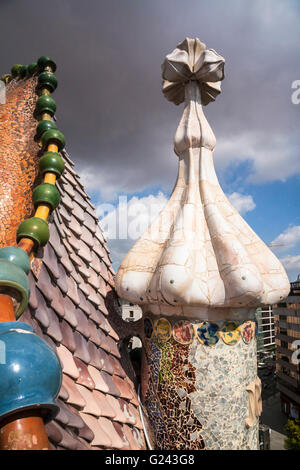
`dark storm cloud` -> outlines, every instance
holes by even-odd
[[[165,55],[187,36],[198,37],[226,58],[226,77],[223,83],[223,92],[216,102],[208,106],[206,113],[217,137],[216,162],[220,172],[230,161],[250,158],[253,164],[252,181],[259,181],[287,177],[299,170],[298,146],[299,108],[291,103],[291,82],[300,78],[299,55],[299,7],[297,2],[290,0],[219,0],[85,0],[51,0],[0,1],[1,35],[2,39],[1,58],[2,73],[7,72],[13,63],[29,63],[44,54],[52,56],[57,61],[59,86],[55,94],[58,123],[66,135],[70,154],[83,174],[89,174],[90,189],[102,190],[102,196],[109,199],[116,190],[128,192],[141,191],[148,185],[161,184],[167,189],[174,183],[177,161],[172,152],[172,140],[182,109],[166,101],[161,92],[161,74],[160,67]]]

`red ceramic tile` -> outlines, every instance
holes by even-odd
[[[113,381],[116,386],[120,392],[120,396],[123,398],[130,400],[133,398],[133,394],[130,388],[128,383],[125,382],[125,380],[118,376],[117,375],[113,375],[112,378]]]
[[[60,360],[62,367],[64,373],[73,378],[76,379],[79,377],[79,373],[73,358],[72,354],[64,345],[60,344],[56,349],[57,354]]]
[[[80,359],[87,364],[89,364],[91,359],[89,352],[87,339],[85,339],[83,335],[76,331],[74,334],[75,343],[76,345],[76,349],[74,353],[74,356]]]
[[[132,450],[141,450],[141,448],[137,441],[133,436],[133,428],[125,424],[124,426],[123,424],[123,430],[126,437],[129,443],[131,451]]]
[[[58,444],[62,441],[63,438],[62,429],[56,422],[52,421],[53,422],[47,423],[45,427],[48,437],[53,443]]]
[[[44,252],[43,261],[51,275],[54,279],[58,279],[59,277],[59,273],[57,261],[57,256],[55,252],[49,243],[47,243],[44,249]]]
[[[76,310],[76,306],[75,305],[68,296],[64,296],[63,298],[62,296],[64,308],[64,318],[73,328],[77,328],[78,322],[75,310]],[[52,302],[51,306],[55,309]]]
[[[77,320],[77,331],[80,332],[87,340],[90,336],[89,321],[87,316],[80,308],[76,308],[75,313]]]
[[[53,288],[53,298],[51,302],[51,306],[61,318],[64,318],[65,316],[65,304],[63,296],[59,288],[55,286]]]
[[[114,410],[114,416],[108,416],[106,417],[111,417],[116,421],[118,421],[122,423],[127,423],[127,419],[122,410],[120,404],[119,399],[118,399],[111,395],[107,394],[106,396],[105,394],[105,399],[110,408]]]
[[[66,390],[68,394],[68,398],[66,402],[79,408],[79,409],[83,409],[85,407],[86,403],[84,398],[80,393],[76,385],[73,380],[69,377],[67,375],[63,374],[63,385]]]
[[[123,443],[122,451],[123,450],[130,450],[130,442],[129,442],[121,424],[116,422],[114,422],[112,423],[115,430]]]
[[[64,320],[62,320],[60,324],[60,329],[62,333],[62,344],[73,353],[76,349],[76,347],[73,330],[71,326]]]
[[[82,411],[89,414],[94,416],[99,417],[103,414],[100,407],[97,401],[94,397],[92,392],[85,387],[77,383],[76,386],[79,392],[84,399],[85,401],[85,405]]]
[[[102,376],[108,387],[109,391],[108,393],[117,397],[120,398],[121,394],[120,390],[118,388],[115,384],[113,380],[111,375],[107,373],[102,370]]]
[[[118,403],[116,404],[110,399],[114,398],[109,395],[103,393],[98,390],[94,390],[93,392],[93,396],[94,398],[97,402],[101,410],[101,415],[108,418],[113,419],[117,419],[118,409],[119,408],[117,407]]]
[[[125,443],[120,437],[116,431],[111,421],[106,418],[102,417],[101,416],[98,420],[99,424],[104,431],[110,436],[111,443],[112,443],[111,447],[119,450],[123,449],[124,446],[125,448]]]
[[[79,384],[84,386],[92,390],[95,388],[95,383],[90,374],[88,370],[88,368],[86,364],[81,361],[81,360],[75,357],[74,356],[74,361],[78,370],[79,374],[79,377],[78,377],[76,382]]]
[[[109,388],[102,376],[102,372],[97,369],[91,365],[88,365],[88,370],[95,384],[95,389],[105,393],[106,394],[110,393],[109,392]]]
[[[91,415],[84,413],[80,413],[81,417],[86,424],[87,426],[92,432],[94,436],[93,440],[91,441],[91,445],[94,446],[99,446],[105,448],[112,448],[112,441],[108,432],[106,432],[105,427],[106,426],[101,426],[98,419]]]
[[[29,304],[32,309],[36,309],[38,306],[38,301],[36,297],[36,283],[31,272],[30,272],[28,276],[30,287],[30,291]]]
[[[55,312],[50,308],[49,308],[47,313],[49,318],[50,323],[46,330],[48,335],[58,343],[61,343],[63,338],[60,326],[59,320]]]

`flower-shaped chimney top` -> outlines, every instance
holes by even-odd
[[[225,59],[212,49],[206,49],[206,45],[197,38],[195,39],[186,38],[172,53],[168,54],[162,66],[163,86],[163,93],[167,99],[177,105],[185,101],[185,85],[190,81],[196,81],[200,91],[202,105],[206,105],[210,102],[215,100],[216,96],[221,92],[220,83],[224,78],[224,67]]]
[[[259,305],[276,303],[288,295],[290,285],[286,274],[280,262],[231,205],[220,187],[213,164],[213,152],[216,142],[215,137],[204,115],[202,107],[214,99],[220,92],[220,82],[224,77],[224,59],[212,49],[208,50],[198,39],[186,38],[171,54],[167,55],[162,67],[163,73],[163,92],[167,99],[178,105],[185,100],[185,108],[174,138],[174,149],[179,158],[178,177],[169,201],[155,221],[124,258],[117,273],[116,285],[119,296],[133,303],[142,305],[144,312],[149,311],[156,314],[213,320],[228,318],[249,318],[249,311],[254,312]]]

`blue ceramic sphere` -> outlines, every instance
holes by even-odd
[[[2,289],[2,293],[5,292],[4,288],[9,288],[15,291],[15,297],[18,304],[16,308],[15,314],[17,318],[21,315],[27,306],[30,292],[29,281],[27,275],[22,268],[13,262],[7,260],[0,257],[0,286]]]
[[[22,249],[18,247],[12,246],[7,246],[0,249],[0,257],[1,259],[5,259],[12,262],[21,268],[22,268],[25,273],[28,274],[30,270],[30,261],[28,256],[26,252]]]
[[[52,419],[58,413],[58,409],[55,399],[59,392],[61,386],[62,374],[60,362],[56,353],[44,340],[35,334],[31,326],[22,322],[4,322],[0,324],[0,420],[18,411],[26,409],[39,409],[44,417],[45,421]]]

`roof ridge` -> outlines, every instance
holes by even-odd
[[[78,449],[83,448],[109,448],[136,449],[145,448],[137,404],[137,398],[133,381],[127,379],[129,370],[119,351],[119,341],[126,335],[129,324],[122,325],[119,315],[119,304],[114,288],[113,273],[108,251],[94,206],[80,181],[73,162],[61,142],[62,138],[53,141],[53,136],[46,140],[45,135],[50,132],[44,126],[56,131],[55,104],[52,99],[37,99],[37,115],[45,115],[38,127],[37,141],[42,141],[42,154],[47,144],[59,144],[57,149],[47,146],[48,161],[44,162],[45,154],[41,157],[43,175],[65,172],[61,178],[51,178],[43,183],[56,183],[61,202],[57,207],[51,206],[44,220],[49,233],[35,233],[18,229],[19,242],[25,237],[33,242],[28,249],[28,254],[40,245],[32,261],[29,275],[30,287],[29,303],[21,318],[22,322],[28,323],[58,354],[62,366],[63,385],[59,393],[59,415],[46,427],[52,448]],[[35,69],[40,85],[46,85],[48,93],[42,93],[41,97],[48,97],[55,84],[51,70],[47,70],[43,80],[39,78],[43,71]],[[37,211],[40,205],[52,204],[51,200],[45,204],[44,195],[34,196]],[[14,73],[19,73],[8,81],[30,77],[15,66]],[[51,59],[43,56],[42,62],[47,67],[54,63]],[[103,426],[110,426],[109,439],[105,435]],[[57,173],[57,160],[63,163]],[[52,160],[54,152],[60,157]],[[109,417],[108,413],[113,413],[116,417]],[[35,195],[40,185],[33,190]],[[110,402],[111,412],[106,402]]]

